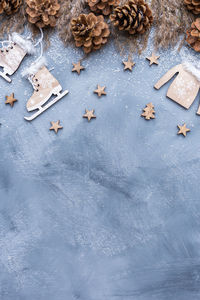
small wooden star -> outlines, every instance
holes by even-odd
[[[87,118],[89,122],[92,118],[96,118],[96,116],[94,114],[94,109],[90,111],[87,109],[84,111],[86,112],[83,116],[83,118]]]
[[[124,70],[130,69],[128,70],[132,71],[132,69],[135,64],[134,62],[128,59],[128,61],[123,61],[124,66]]]
[[[146,59],[150,61],[150,66],[153,64],[157,64],[158,65],[159,64],[157,60],[161,57],[160,56],[156,56],[154,52],[153,52],[151,56],[152,57],[146,57]]]
[[[48,130],[54,130],[57,135],[58,130],[64,128],[58,124],[60,124],[60,120],[56,121],[58,122],[54,122],[52,121],[51,123],[52,127]]]
[[[72,72],[77,72],[79,76],[81,71],[82,70],[86,69],[82,66],[81,67],[81,63],[80,60],[77,64],[73,63],[72,63],[74,67],[72,70]]]
[[[100,97],[103,95],[106,95],[106,92],[104,90],[106,87],[105,86],[101,87],[102,86],[98,85],[96,90],[94,90],[94,93],[97,93],[99,98]]]
[[[11,107],[13,107],[15,102],[18,100],[14,98],[14,94],[13,92],[10,96],[6,96],[6,99],[5,104],[10,104]]]
[[[176,126],[180,129],[179,130],[177,134],[180,135],[178,134],[183,134],[185,137],[187,134],[187,132],[190,132],[190,129],[186,128],[186,124],[184,123],[185,124],[181,126],[179,125]]]

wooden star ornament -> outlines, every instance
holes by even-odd
[[[124,70],[130,69],[128,70],[132,71],[133,66],[134,68],[135,62],[132,61],[128,59],[128,61],[123,61],[124,66]]]
[[[180,126],[181,125],[177,125],[178,129],[179,128],[178,134],[177,132],[178,135],[181,134],[185,137],[186,137],[188,131],[189,133],[190,131],[191,130],[187,128],[185,122],[184,125]]]
[[[96,118],[96,116],[94,114],[94,109],[90,111],[87,109],[84,111],[86,112],[83,116],[83,118],[87,118],[89,122],[92,118]]]
[[[72,63],[74,67],[73,66],[72,72],[77,72],[79,76],[81,71],[82,70],[86,69],[82,66],[81,67],[81,63],[80,60],[77,64],[73,63]]]
[[[5,104],[10,104],[11,107],[13,107],[15,102],[18,101],[18,100],[14,98],[14,94],[13,92],[10,96],[6,96],[6,99]]]
[[[157,60],[161,57],[160,56],[156,56],[154,52],[153,52],[151,56],[150,57],[146,57],[146,59],[150,61],[150,67],[153,63],[154,64],[158,65],[159,64]]]
[[[93,93],[97,93],[99,98],[100,97],[103,95],[106,95],[106,92],[104,91],[106,87],[105,86],[101,87],[100,85],[97,85],[97,89],[93,91],[95,92]]]
[[[52,120],[51,124],[52,126],[48,129],[50,130],[54,130],[57,135],[58,130],[63,128],[64,127],[60,126],[60,120],[56,121],[58,122],[53,122]]]

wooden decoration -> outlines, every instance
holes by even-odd
[[[32,111],[37,110],[33,115],[29,117],[25,117],[26,121],[31,121],[37,117],[57,102],[61,99],[66,95],[68,94],[68,91],[66,90],[62,92],[62,87],[58,81],[56,79],[49,71],[46,67],[42,67],[36,74],[29,78],[32,84],[34,89],[34,93],[28,101],[26,106],[28,111]],[[56,96],[51,101],[47,101],[54,95]],[[44,104],[47,102],[48,102],[45,106]]]
[[[135,64],[134,62],[128,59],[128,61],[123,61],[124,66],[124,70],[128,70],[127,69],[131,71],[132,71],[132,69]]]
[[[86,112],[83,116],[83,118],[87,118],[89,122],[92,118],[96,118],[96,116],[94,114],[94,109],[90,111],[87,109],[84,111]]]
[[[6,96],[6,99],[5,104],[10,104],[11,107],[13,107],[15,102],[18,100],[14,98],[14,94],[13,92],[10,96]]]
[[[149,103],[145,106],[147,107],[143,109],[144,112],[140,115],[143,117],[147,120],[154,119],[155,117],[154,112],[155,114],[154,105],[151,103]]]
[[[63,128],[64,127],[60,126],[60,120],[56,121],[58,122],[53,122],[52,120],[51,124],[52,126],[48,129],[50,130],[54,130],[57,135],[58,130]]]
[[[186,128],[186,124],[184,123],[185,124],[181,126],[179,125],[176,126],[179,128],[178,134],[177,132],[178,135],[181,134],[184,136],[186,136],[188,131],[189,133],[190,131],[190,129]]]
[[[150,65],[149,63],[150,67],[152,64],[156,64],[157,66],[159,64],[157,60],[161,57],[160,56],[156,56],[154,53],[154,51],[150,57],[146,57],[146,59],[150,61]]]
[[[11,78],[7,75],[13,75],[19,67],[23,59],[27,53],[27,52],[14,42],[11,42],[9,46],[0,49],[0,68],[1,66],[3,68],[3,72],[0,71],[0,76],[3,77],[6,81],[11,82]]]
[[[98,85],[96,90],[94,90],[94,93],[97,93],[99,98],[100,97],[103,95],[106,95],[106,92],[104,91],[106,87],[105,86],[101,87],[102,86]]]
[[[185,68],[183,64],[178,64],[180,65],[177,65],[171,69],[156,83],[154,87],[155,89],[159,89],[167,82],[177,73],[178,73],[178,75],[174,80],[170,86],[167,93],[167,97],[171,99],[180,105],[187,109],[191,106],[195,99],[198,93],[200,87],[200,83],[194,75]],[[200,115],[200,105],[197,112],[196,113]]]
[[[82,66],[81,67],[81,63],[80,60],[77,64],[73,63],[72,63],[74,67],[73,66],[72,72],[77,72],[79,76],[81,71],[82,70],[86,69]]]

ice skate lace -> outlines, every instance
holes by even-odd
[[[40,84],[38,83],[38,79],[34,77],[36,76],[34,75],[32,75],[28,77],[28,79],[32,85],[34,90],[37,92],[39,91]]]
[[[41,36],[40,38],[34,46],[35,47],[39,45],[40,45],[40,51],[41,51],[40,55],[31,65],[31,66],[35,64],[42,58],[43,54],[43,43],[42,45],[43,37],[43,32],[41,28],[39,28],[40,30]],[[28,79],[32,85],[34,90],[38,93],[40,85],[37,78],[35,78],[35,74],[34,76],[33,74],[29,76]]]
[[[9,50],[15,48],[12,46],[17,44],[12,41],[10,36],[9,35],[9,40],[0,41],[1,46],[0,51],[2,52],[7,51],[5,52],[9,52]]]

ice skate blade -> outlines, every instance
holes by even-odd
[[[34,120],[37,117],[45,111],[50,107],[57,102],[66,95],[68,94],[68,90],[65,91],[61,93],[55,98],[46,105],[43,107],[39,108],[37,112],[31,116],[29,117],[24,117],[25,120],[30,121]]]
[[[0,71],[0,76],[4,78],[7,82],[11,82],[12,80],[4,73]]]
[[[200,115],[200,107],[196,113],[198,115]]]

